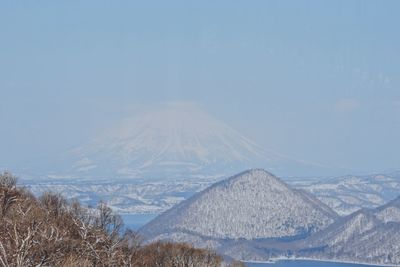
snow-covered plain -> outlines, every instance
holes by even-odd
[[[205,178],[165,180],[128,180],[124,179],[118,180],[66,179],[26,180],[20,181],[37,195],[45,191],[58,191],[68,198],[76,198],[86,204],[94,205],[101,200],[106,202],[117,212],[126,214],[145,213],[160,213],[168,209],[223,178],[219,176]],[[320,180],[316,178],[308,179],[282,179],[295,188],[302,189],[312,194],[339,214],[346,215],[362,208],[374,208],[384,204],[400,195],[400,173],[393,173],[365,176],[350,176]]]
[[[159,181],[150,181],[136,180],[132,181],[120,180],[116,180],[112,181],[108,180],[84,180],[76,179],[68,181],[64,180],[47,180],[38,181],[26,180],[20,181],[23,185],[32,191],[35,195],[39,195],[47,191],[58,192],[68,199],[78,199],[84,204],[90,206],[96,206],[99,201],[104,201],[116,212],[122,214],[157,213],[161,213],[191,196],[196,192],[200,191],[210,185],[214,179],[199,179],[192,181],[179,180]]]

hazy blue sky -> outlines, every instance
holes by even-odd
[[[300,159],[310,160],[364,171],[400,169],[400,81],[400,1],[145,1],[1,1],[0,9],[0,168],[17,166],[39,157],[53,155],[83,142],[120,118],[126,116],[139,105],[153,104],[168,101],[187,101],[196,102],[210,113],[252,138],[261,145]]]

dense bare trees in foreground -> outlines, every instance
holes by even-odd
[[[15,266],[81,266],[150,266],[181,267],[188,266],[221,266],[222,258],[210,250],[194,248],[187,244],[175,243],[155,243],[142,245],[140,237],[134,232],[126,229],[122,235],[122,219],[103,203],[100,203],[96,209],[89,209],[81,206],[77,201],[69,203],[58,194],[46,193],[39,198],[35,198],[31,193],[24,189],[16,186],[17,179],[9,172],[0,173],[0,266],[8,267]]]

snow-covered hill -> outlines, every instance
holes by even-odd
[[[335,259],[356,261],[385,264],[400,264],[400,197],[376,209],[363,209],[339,220],[324,230],[307,239],[303,243],[304,248],[300,253],[307,256],[330,258]]]
[[[189,242],[198,247],[211,247],[223,254],[240,260],[266,260],[277,257],[294,257],[379,264],[400,264],[400,197],[375,209],[363,209],[345,217],[337,217],[332,210],[310,195],[298,190],[292,189],[280,180],[264,170],[250,170],[214,185],[159,216],[145,226],[140,231],[149,241],[162,240]]]
[[[293,238],[304,236],[324,228],[336,219],[336,213],[316,199],[303,191],[294,190],[272,174],[260,169],[253,169],[239,174],[221,182],[217,183],[174,207],[156,218],[140,231],[148,238],[155,239],[173,239],[174,234],[180,238],[184,235],[198,236],[221,239],[230,239]]]

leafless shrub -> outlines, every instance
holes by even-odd
[[[95,226],[99,228],[104,230],[107,233],[112,236],[114,236],[119,233],[123,225],[123,223],[121,217],[113,212],[111,208],[107,206],[104,202],[100,202],[97,207],[98,215],[95,221]]]
[[[67,204],[67,201],[59,194],[55,194],[50,192],[46,192],[42,194],[42,195],[39,199],[40,203],[47,212],[48,212],[49,216],[56,218],[60,216],[65,212]]]
[[[139,253],[139,257],[137,258],[134,266],[162,266],[167,267],[184,266],[197,267],[195,266],[210,267],[216,267],[221,265],[222,258],[212,251],[205,249],[196,249],[187,244],[178,243],[169,243],[158,242],[145,246]]]
[[[3,190],[1,190],[0,197],[0,215],[2,219],[10,209],[13,204],[15,204],[18,198],[18,192],[11,190],[10,190],[7,188],[3,188]]]
[[[221,265],[221,258],[212,251],[203,249],[197,249],[186,244],[164,243],[155,243],[147,245],[142,245],[142,238],[136,233],[127,229],[122,235],[122,218],[117,215],[104,203],[100,203],[95,211],[81,206],[78,201],[68,202],[60,195],[49,192],[45,193],[37,200],[27,189],[15,187],[16,181],[10,173],[2,173],[0,186],[0,267],[41,266],[62,266],[67,267],[78,266],[82,267],[91,266],[125,266],[136,267],[149,266],[178,267],[182,266],[193,267],[212,267]]]
[[[9,172],[7,171],[3,171],[5,172],[0,173],[0,187],[15,188],[15,187],[17,183],[17,177],[13,175]]]
[[[246,266],[243,262],[237,261],[232,261],[229,265],[229,267],[244,267]]]

